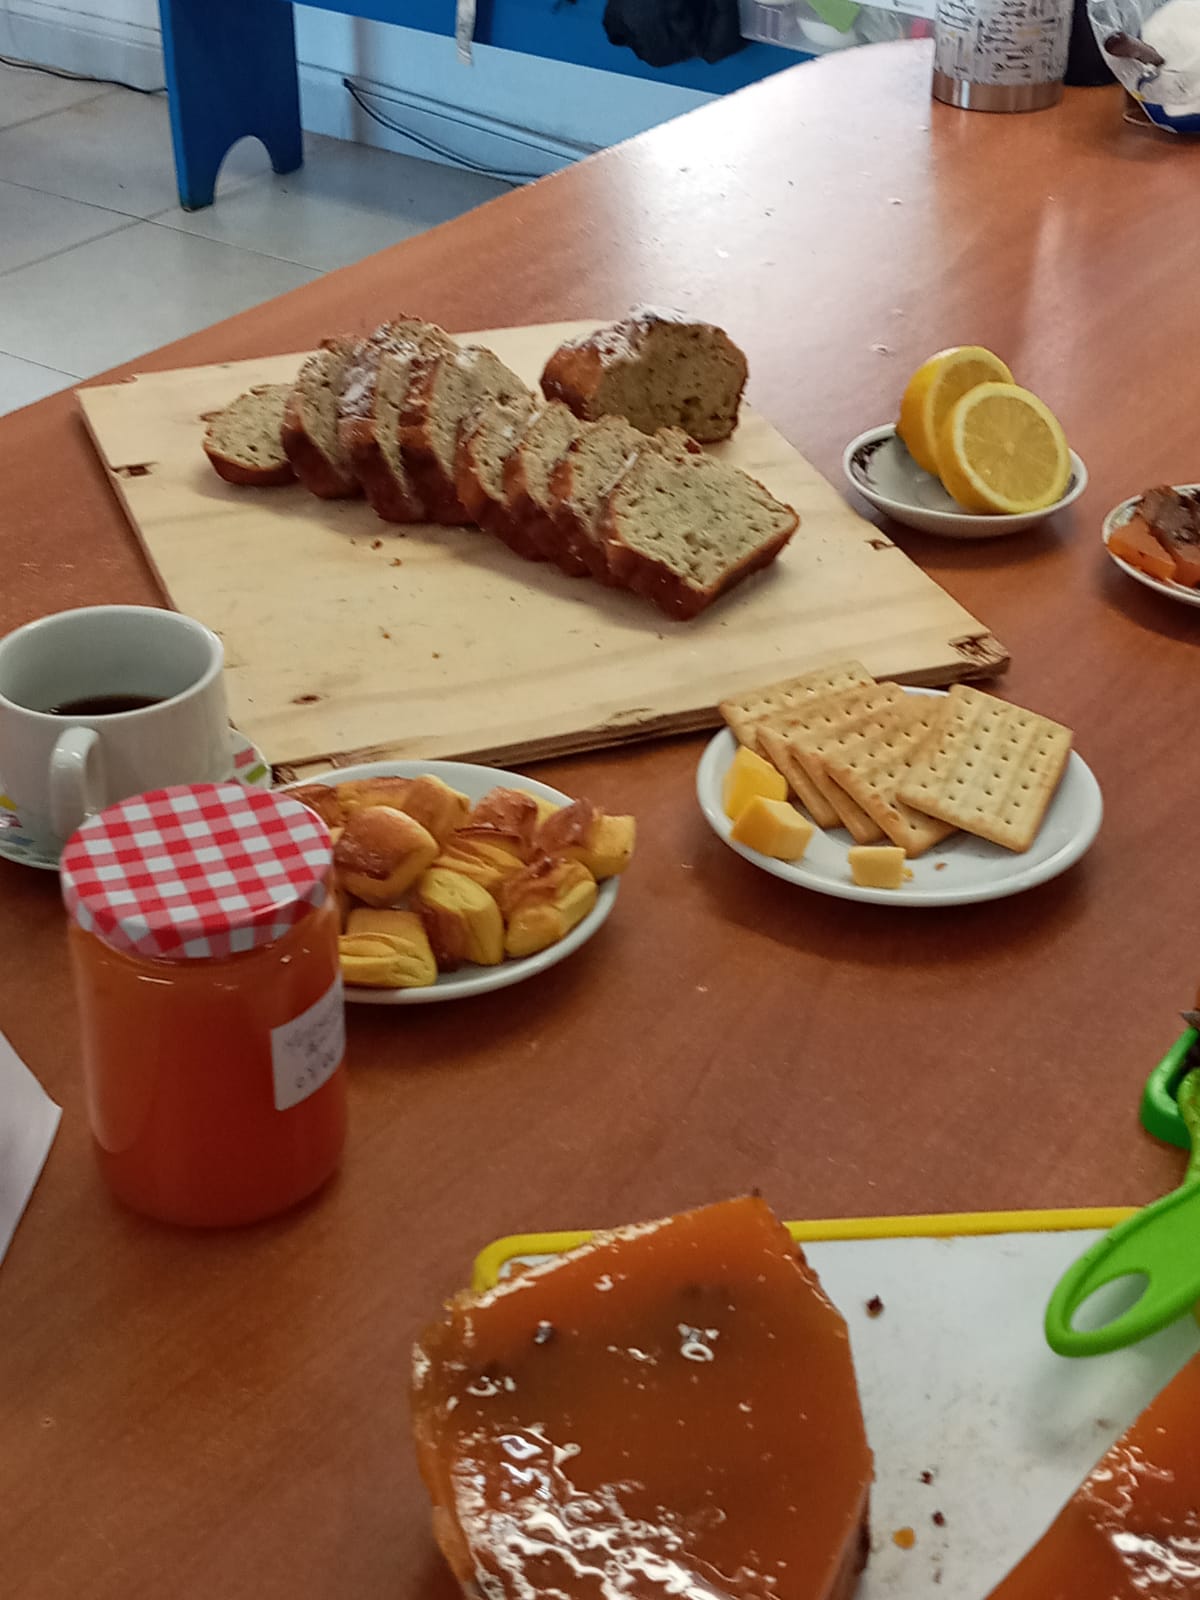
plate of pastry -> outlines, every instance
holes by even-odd
[[[636,828],[633,817],[608,815],[586,799],[574,799],[543,783],[491,767],[448,761],[389,761],[342,768],[288,791],[323,817],[333,834],[335,883],[341,907],[340,959],[347,1001],[375,1005],[409,1005],[446,1001],[486,993],[526,980],[567,958],[599,930],[615,904],[618,878],[632,858]]]
[[[962,683],[945,692],[875,681],[858,662],[845,662],[732,698],[721,706],[728,728],[709,743],[698,769],[697,788],[701,807],[713,831],[737,853],[765,872],[823,894],[877,904],[930,907],[982,902],[1022,892],[1065,872],[1088,850],[1103,820],[1100,789],[1089,767],[1073,748],[1070,728]]]

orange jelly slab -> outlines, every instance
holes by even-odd
[[[1190,1600],[1200,1595],[1200,1355],[1187,1364],[1097,1465],[1042,1539],[994,1591],[990,1600]]]
[[[600,1600],[714,1600],[849,1600],[866,1556],[868,1496],[872,1473],[845,1324],[783,1226],[760,1199],[744,1198],[598,1237],[588,1245],[506,1281],[485,1295],[452,1301],[445,1320],[426,1331],[414,1353],[414,1425],[420,1467],[433,1502],[435,1535],[463,1588],[495,1600],[531,1600],[542,1595]]]

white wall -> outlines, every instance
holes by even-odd
[[[372,85],[390,98],[370,98],[372,106],[469,163],[530,175],[552,170],[586,149],[615,143],[710,99],[704,93],[487,48],[476,48],[473,66],[459,64],[452,39],[297,6],[296,17],[304,126],[310,130],[427,156],[432,153],[381,126],[356,107],[341,82],[344,75]],[[163,83],[157,0],[0,0],[0,53],[149,87]],[[451,121],[430,110],[452,113]]]

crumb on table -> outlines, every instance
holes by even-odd
[[[883,1300],[877,1295],[876,1295],[866,1302],[866,1311],[868,1316],[874,1319],[879,1317],[885,1309]]]

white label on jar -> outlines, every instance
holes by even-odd
[[[271,1043],[275,1107],[282,1111],[294,1106],[318,1090],[333,1074],[345,1054],[345,1017],[342,980],[340,974],[323,996],[296,1018],[271,1030]]]

